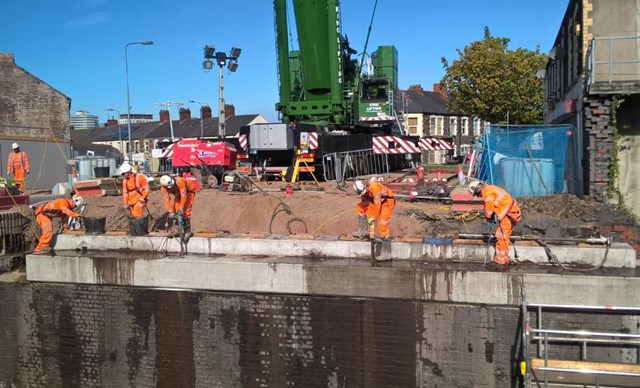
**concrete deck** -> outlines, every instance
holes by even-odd
[[[635,266],[635,251],[622,245],[610,248],[607,262],[625,260],[628,268],[603,268],[596,271],[582,272],[529,262],[511,266],[505,273],[486,270],[482,264],[483,258],[472,256],[487,248],[475,245],[428,246],[422,244],[394,243],[394,261],[371,263],[370,244],[366,242],[270,239],[194,238],[189,246],[191,254],[179,256],[177,242],[159,237],[148,237],[63,235],[58,238],[55,255],[27,255],[27,280],[37,282],[54,282],[182,289],[215,290],[220,291],[415,299],[441,302],[507,305],[520,305],[520,288],[526,287],[528,303],[557,304],[635,306],[640,305],[640,294],[628,291],[640,288],[640,280],[628,255],[632,255]],[[600,263],[604,255],[604,248],[561,247],[582,261]],[[519,255],[536,255],[534,247],[526,247]]]

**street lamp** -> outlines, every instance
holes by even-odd
[[[119,145],[119,149],[121,154],[123,154],[123,147],[121,135],[120,122],[120,116],[121,118],[120,112],[116,109],[109,108],[105,111],[116,112],[118,115],[118,125]]]
[[[127,114],[128,136],[129,151],[128,154],[130,164],[132,161],[132,148],[131,131],[130,110],[131,106],[130,105],[129,80],[128,73],[128,47],[131,45],[153,45],[153,41],[142,41],[140,42],[133,42],[125,44],[125,65],[126,81],[127,103]]]
[[[203,108],[204,106],[208,106],[208,104],[204,103],[204,104],[198,101],[193,100],[189,100],[189,103],[195,103],[200,105],[200,128],[201,126],[200,136],[201,140],[204,136],[202,135],[204,134],[203,127]]]
[[[159,106],[166,106],[169,116],[169,123],[170,127],[171,141],[173,142],[175,141],[174,136],[174,132],[171,118],[170,109],[171,106],[183,106],[183,102],[178,102],[166,101],[168,102],[160,103],[154,103],[154,105]]]
[[[228,70],[231,72],[236,72],[238,65],[237,61],[242,49],[233,47],[228,55],[224,52],[219,52],[215,53],[215,48],[211,45],[204,46],[204,55],[205,59],[203,63],[203,68],[206,72],[213,68],[213,63],[212,59],[215,59],[216,63],[219,67],[219,112],[218,125],[220,137],[224,140],[225,136],[225,115],[224,88],[223,67],[228,64]]]

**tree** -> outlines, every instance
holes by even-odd
[[[485,27],[483,40],[473,42],[457,52],[459,57],[450,66],[446,58],[442,57],[442,62],[445,72],[442,82],[445,86],[450,97],[449,102],[451,110],[467,115],[475,116],[494,123],[506,123],[508,118],[510,124],[541,124],[543,120],[544,89],[543,80],[535,76],[538,71],[545,68],[547,57],[540,53],[539,47],[534,51],[522,48],[508,50],[509,38],[491,36],[489,28]]]

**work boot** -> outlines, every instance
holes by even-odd
[[[38,251],[35,251],[32,253],[38,255],[49,254],[53,252],[53,248],[46,246],[48,247],[43,247],[42,250]]]
[[[357,232],[353,235],[356,237],[365,238],[369,236],[367,220],[365,216],[359,216],[358,219],[359,224],[359,228]]]
[[[183,241],[186,245],[187,244],[192,236],[193,235],[191,231],[190,220],[189,218],[184,218],[183,223],[184,223],[183,228],[184,234]]]

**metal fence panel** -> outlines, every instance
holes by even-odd
[[[327,154],[323,155],[323,170],[325,180],[340,183],[348,179],[354,179],[369,175],[381,175],[389,173],[389,162],[387,154],[383,154],[375,153],[374,149],[367,149],[365,150],[360,150]]]

